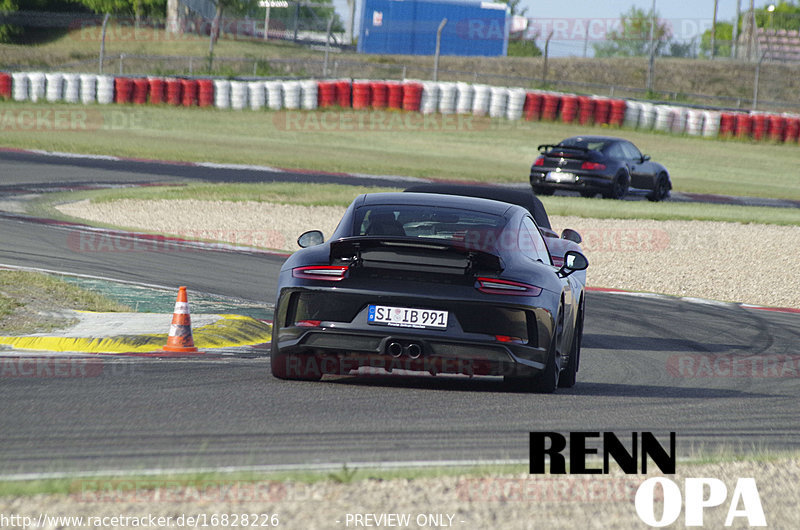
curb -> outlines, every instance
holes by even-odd
[[[102,354],[141,353],[159,352],[166,343],[168,332],[156,334],[126,335],[103,337],[20,336],[0,336],[0,345],[10,346],[16,349],[61,352],[72,352]],[[222,314],[217,322],[193,329],[194,344],[200,349],[207,349],[258,345],[271,341],[272,324],[249,317],[233,314]],[[163,354],[169,355],[170,351]]]

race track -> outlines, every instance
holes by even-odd
[[[101,370],[81,378],[0,377],[0,474],[68,471],[302,464],[348,462],[527,459],[529,430],[675,431],[680,455],[701,454],[720,448],[739,452],[800,447],[800,415],[796,414],[800,382],[796,346],[800,338],[800,316],[674,299],[591,292],[588,296],[584,347],[578,386],[549,396],[512,392],[494,380],[427,378],[339,378],[317,383],[285,382],[270,377],[268,356],[231,355],[210,359],[97,358]],[[74,229],[0,216],[0,263],[44,268],[166,286],[188,285],[194,290],[271,303],[282,257],[230,251],[81,252],[74,247]],[[34,160],[0,153],[1,192],[21,187],[47,187],[56,182],[162,182],[193,177],[191,170],[181,166],[178,176],[143,164],[85,167],[66,160]],[[215,180],[235,179],[244,173],[216,172]],[[293,180],[299,175],[272,173],[263,178]]]

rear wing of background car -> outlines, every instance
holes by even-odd
[[[575,146],[569,146],[557,144],[540,144],[537,148],[540,152],[544,152],[557,149],[564,150],[571,150],[575,151],[588,152],[593,150],[587,147]]]

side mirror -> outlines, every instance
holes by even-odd
[[[642,163],[650,160],[651,159],[650,155],[642,155],[641,159]]]
[[[561,239],[569,240],[578,244],[582,243],[582,238],[578,232],[574,230],[570,229],[564,229],[561,234]]]
[[[313,231],[308,231],[300,235],[297,240],[297,244],[302,248],[305,248],[318,245],[324,243],[324,236],[322,232],[318,230],[311,230]]]
[[[564,258],[564,264],[558,272],[561,277],[566,277],[575,272],[578,271],[587,269],[589,264],[587,258],[582,253],[572,250],[566,252]]]

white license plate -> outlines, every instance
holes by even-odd
[[[447,311],[373,305],[370,305],[368,311],[368,323],[374,324],[421,329],[446,329],[448,321],[448,313]]]
[[[548,172],[545,178],[545,180],[550,182],[565,183],[565,182],[574,183],[577,177],[574,174],[566,172]]]

